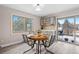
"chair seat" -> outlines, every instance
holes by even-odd
[[[27,43],[23,43],[19,45],[18,45],[15,47],[14,47],[2,52],[4,54],[23,54],[24,52],[25,51],[26,51],[31,48],[31,47],[26,44]]]
[[[79,46],[77,45],[72,44],[64,42],[58,41],[54,43],[48,48],[47,49],[52,52],[58,54],[77,54],[78,53],[79,55]]]

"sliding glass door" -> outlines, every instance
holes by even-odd
[[[63,25],[66,19],[64,18],[60,19],[59,18],[57,24],[58,28],[58,40],[64,41],[62,40],[64,39],[62,39],[64,34],[63,29]]]
[[[79,17],[75,17],[75,43],[78,44],[79,44]]]
[[[58,40],[59,40],[67,42],[74,42],[74,18],[73,17],[70,17],[66,18],[58,19]]]

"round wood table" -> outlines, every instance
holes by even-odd
[[[41,46],[40,42],[43,41],[47,40],[48,38],[46,35],[42,34],[36,34],[38,35],[34,35],[29,38],[35,41],[37,41],[36,52],[38,54],[42,53],[41,52]]]

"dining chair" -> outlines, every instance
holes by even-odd
[[[49,47],[54,43],[56,36],[54,35],[48,35],[49,39],[48,37],[48,40],[44,41],[44,46],[47,52],[52,53],[50,54],[54,54],[54,53],[46,49]]]
[[[34,46],[35,42],[32,40],[28,38],[26,34],[22,34],[22,36],[24,40],[24,42],[28,44],[30,46],[32,47],[23,53],[25,53],[29,51],[34,48]]]

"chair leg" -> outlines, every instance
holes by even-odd
[[[35,46],[32,47],[26,51],[24,52],[23,53],[23,54],[33,49],[34,47]]]
[[[48,52],[52,54],[56,54],[48,50],[45,50]]]
[[[54,53],[50,51],[45,47],[46,52],[49,52],[50,54],[54,54]]]

